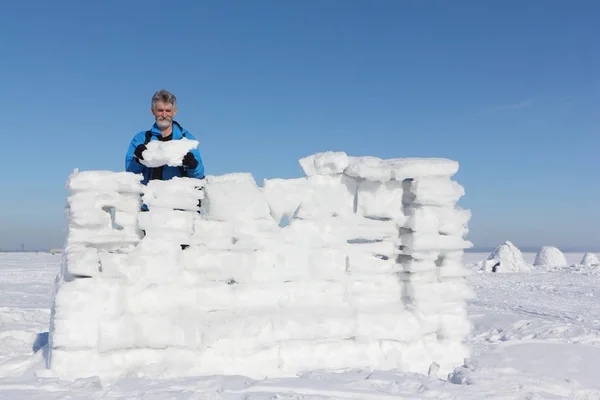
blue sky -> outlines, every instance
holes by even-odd
[[[0,175],[0,248],[62,247],[64,240],[65,181],[73,169],[123,171],[125,153],[133,134],[151,127],[150,97],[162,87],[177,94],[179,105],[178,121],[199,138],[207,175],[251,171],[260,185],[263,178],[303,176],[297,159],[326,149],[385,158],[410,157],[446,157],[460,161],[461,169],[456,178],[467,190],[461,205],[472,210],[469,239],[478,247],[495,246],[508,239],[521,247],[547,245],[600,249],[600,159],[600,54],[598,50],[600,1],[398,1],[394,0],[226,1],[24,1],[5,4],[0,15],[1,161],[4,173]]]

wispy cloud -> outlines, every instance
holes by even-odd
[[[507,111],[511,110],[524,109],[532,107],[534,103],[532,99],[528,99],[523,101],[516,103],[505,105],[493,106],[488,108],[487,111],[496,111],[494,112],[503,111]]]

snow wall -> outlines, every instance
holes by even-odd
[[[470,212],[455,205],[465,190],[450,177],[458,171],[458,162],[445,159],[381,159],[326,152],[299,160],[307,176],[299,179],[271,179],[258,188],[251,174],[237,173],[203,179],[178,178],[141,185],[141,175],[123,172],[75,170],[68,180],[69,197],[67,203],[68,232],[62,270],[58,277],[51,318],[48,367],[63,380],[97,375],[104,380],[144,376],[158,378],[198,375],[237,374],[255,378],[293,376],[306,371],[363,368],[427,373],[432,365],[445,374],[462,364],[469,351],[462,341],[471,329],[464,302],[474,294],[465,283],[462,253],[471,243],[465,240]],[[143,202],[150,211],[139,212]]]

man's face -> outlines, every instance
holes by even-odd
[[[154,108],[151,109],[152,113],[155,117],[156,123],[158,127],[162,130],[169,128],[177,111],[173,104],[160,102],[157,102]]]

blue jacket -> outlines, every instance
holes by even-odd
[[[150,179],[151,169],[140,163],[134,156],[134,152],[138,145],[146,143],[146,130],[138,133],[133,137],[126,155],[126,171],[136,173],[142,173],[143,177],[142,184],[147,184]],[[204,167],[199,150],[196,148],[191,150],[192,153],[198,162],[198,166],[194,169],[183,168],[187,176],[193,178],[204,178]],[[187,139],[192,140],[196,140],[194,136],[186,130],[181,128],[179,124],[173,121],[172,140],[178,140],[182,138],[184,134]],[[174,177],[181,177],[181,167],[172,167],[164,165],[162,173],[163,180],[168,180]],[[156,140],[163,135],[154,123],[151,130],[152,133],[151,140]]]

